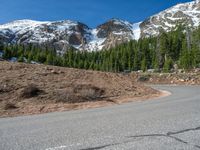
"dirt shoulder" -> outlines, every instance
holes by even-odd
[[[164,84],[187,85],[200,85],[200,69],[196,69],[194,70],[189,71],[191,72],[183,73],[132,73],[131,76],[132,80],[139,83],[154,84]]]
[[[0,117],[17,116],[21,115],[36,114],[58,111],[61,111],[99,107],[127,102],[131,101],[148,99],[149,98],[156,97],[160,96],[160,92],[148,87],[143,86],[143,84],[136,82],[128,76],[120,74],[100,72],[96,71],[89,71],[76,69],[57,67],[53,66],[39,65],[35,65],[19,63],[12,63],[4,61],[0,63]]]

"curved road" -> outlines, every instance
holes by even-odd
[[[125,104],[93,109],[53,113],[40,115],[10,118],[4,118],[0,119],[0,150],[71,150],[97,150],[101,149],[110,150],[124,150],[122,149],[138,150],[200,150],[200,86],[169,86],[155,86],[155,88],[169,91],[173,94],[167,97],[146,101],[129,103]]]

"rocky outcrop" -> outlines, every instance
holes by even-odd
[[[132,24],[126,21],[124,21],[116,19],[112,19],[107,22],[97,27],[98,31],[97,36],[100,38],[105,38],[109,36],[111,34],[120,34],[124,33],[133,34],[132,29]]]
[[[116,19],[113,19],[97,27],[98,32],[97,35],[100,38],[104,38],[106,39],[103,44],[105,46],[102,48],[107,49],[108,49],[125,42],[127,42],[134,38],[133,25],[130,23],[129,22]]]

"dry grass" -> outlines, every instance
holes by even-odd
[[[121,74],[109,73],[95,71],[91,71],[76,69],[42,65],[32,65],[28,64],[18,63],[0,62],[0,116],[6,115],[7,116],[12,115],[25,114],[29,114],[47,112],[56,111],[62,108],[65,110],[68,108],[72,109],[86,107],[83,103],[87,103],[87,105],[93,105],[94,102],[97,107],[98,103],[102,103],[110,101],[110,102],[116,99],[131,97],[140,97],[157,93],[156,91],[148,87],[145,87],[139,83],[135,82],[129,77]],[[14,109],[14,111],[4,111],[5,103],[9,103],[14,104],[20,108]]]
[[[73,85],[70,87],[64,89],[56,90],[51,94],[51,98],[55,99],[56,102],[71,103],[79,103],[89,101],[98,101],[102,100],[103,96],[105,92],[104,90],[92,85],[84,84],[79,84],[77,85]]]

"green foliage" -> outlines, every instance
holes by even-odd
[[[18,62],[24,62],[24,57],[22,55],[18,58]]]
[[[147,65],[146,58],[143,58],[142,62],[141,63],[141,69],[144,73],[147,69]]]
[[[170,72],[171,68],[172,70],[173,64],[173,60],[171,58],[167,58],[165,61],[163,68],[163,72],[167,72],[165,73]]]

